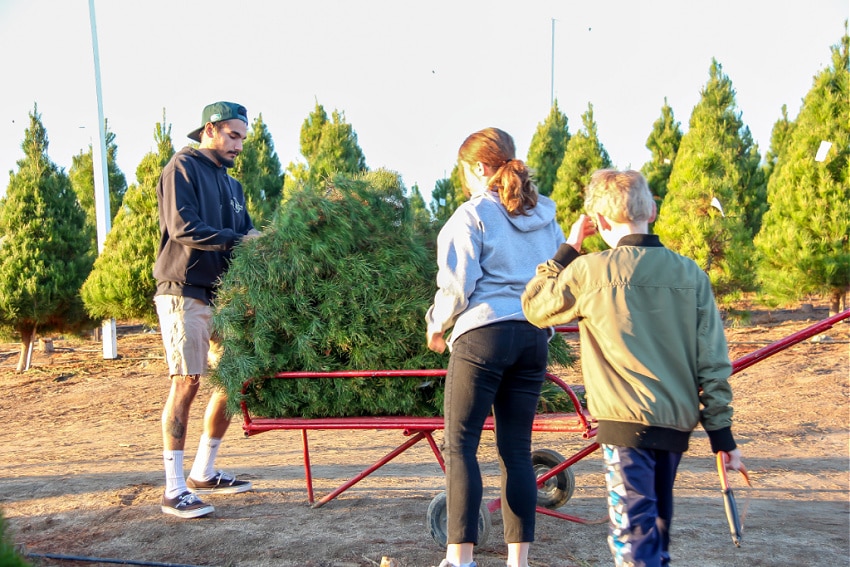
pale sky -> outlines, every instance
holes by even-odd
[[[450,174],[458,147],[470,132],[493,125],[513,134],[519,157],[525,159],[534,130],[548,115],[553,90],[573,134],[581,128],[581,116],[592,102],[600,139],[617,168],[638,168],[651,157],[645,143],[666,97],[684,132],[715,57],[734,86],[738,109],[764,156],[783,103],[794,119],[815,75],[830,64],[830,49],[843,35],[849,0],[597,0],[504,1],[300,0],[223,2],[219,0],[95,0],[104,112],[118,147],[118,164],[132,184],[142,156],[154,149],[154,128],[166,112],[176,150],[190,142],[184,135],[200,125],[202,107],[219,99],[246,105],[251,122],[261,112],[283,166],[302,159],[298,150],[300,127],[318,100],[328,113],[339,109],[354,128],[370,169],[385,168],[401,173],[406,188],[418,183],[427,201],[436,181]],[[0,0],[0,52],[4,53],[0,94],[0,194],[6,191],[9,170],[16,170],[29,113],[36,102],[50,141],[48,153],[56,164],[70,169],[71,158],[97,139],[97,107],[88,0]]]

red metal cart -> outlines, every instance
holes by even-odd
[[[442,454],[433,436],[434,432],[444,428],[443,417],[368,416],[324,418],[268,418],[252,416],[244,401],[242,406],[244,434],[248,436],[275,430],[300,430],[302,435],[303,453],[308,500],[314,508],[323,506],[422,440],[427,441],[439,465],[445,470]],[[544,449],[534,451],[532,457],[538,477],[538,513],[582,524],[603,522],[607,519],[586,519],[563,513],[556,510],[568,501],[573,492],[575,481],[570,467],[599,448],[599,444],[593,440],[596,434],[596,423],[592,416],[584,409],[571,387],[556,376],[547,373],[547,378],[567,393],[577,411],[569,413],[538,413],[533,425],[533,432],[553,432],[576,433],[589,442],[565,459],[554,450]],[[351,430],[399,430],[407,439],[367,468],[320,499],[315,500],[308,439],[308,430]],[[849,309],[733,361],[733,374],[808,338],[821,333],[850,316]],[[376,378],[399,377],[437,378],[445,376],[446,371],[442,369],[428,370],[386,370],[319,372],[279,372],[270,378],[281,379]],[[433,499],[428,510],[428,521],[432,536],[438,544],[445,545],[445,495],[441,494]],[[490,526],[490,514],[501,507],[499,498],[482,505],[479,521],[479,543],[486,541]],[[575,326],[556,327],[557,332],[567,333],[579,331]],[[485,422],[485,430],[493,430],[492,416]],[[243,386],[244,394],[253,380],[249,380]]]

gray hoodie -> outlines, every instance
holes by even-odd
[[[555,219],[556,206],[552,200],[544,196],[540,196],[536,207],[528,211],[529,215],[510,216],[500,202],[497,192],[483,191],[474,195],[457,209],[441,230],[438,237],[437,256],[438,265],[437,284],[438,288],[433,304],[426,314],[428,334],[445,331],[453,327],[452,335],[448,342],[449,348],[455,339],[466,331],[501,321],[525,321],[520,299],[527,283],[535,275],[537,265],[550,259],[565,240],[564,233]]]

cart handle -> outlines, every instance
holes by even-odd
[[[837,323],[843,320],[850,318],[850,308],[818,323],[814,324],[775,342],[733,361],[732,366],[733,367],[732,374],[738,372],[776,353],[815,335],[819,334],[831,328]]]

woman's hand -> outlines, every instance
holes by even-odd
[[[427,335],[427,344],[429,349],[435,352],[439,353],[443,353],[446,349],[447,345],[442,332],[436,332]]]

